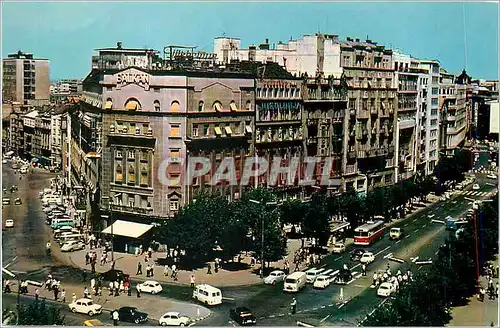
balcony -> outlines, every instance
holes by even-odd
[[[358,150],[357,153],[357,157],[360,158],[366,158],[367,152],[363,150]]]
[[[413,128],[416,124],[415,119],[409,118],[407,119],[402,119],[399,123],[399,127],[400,129]]]
[[[372,107],[370,107],[370,113],[373,115],[377,115],[378,113],[378,109],[374,106]]]
[[[153,208],[151,207],[145,208],[139,207],[135,207],[119,205],[111,204],[111,210],[114,211],[124,213],[128,213],[146,215],[153,215]]]
[[[357,170],[356,165],[354,164],[352,165],[346,165],[346,168],[344,173],[347,175],[347,174],[351,175],[349,174],[356,174]]]
[[[320,119],[314,118],[308,118],[307,121],[307,125],[317,125],[319,120]]]
[[[315,136],[311,137],[308,137],[306,140],[306,144],[308,145],[317,144],[318,140],[319,139]]]
[[[325,91],[319,92],[321,91],[315,92],[307,92],[306,96],[304,98],[304,102],[324,102],[343,101],[347,101],[347,95],[343,92],[335,90],[331,90],[326,92]]]
[[[360,109],[357,114],[357,118],[362,119],[368,119],[369,117],[369,112],[368,110],[364,110]]]

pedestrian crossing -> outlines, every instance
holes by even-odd
[[[484,197],[488,197],[493,196],[496,192],[497,191],[486,192],[476,191],[471,190],[467,191],[459,191],[458,194],[461,195],[471,196]]]

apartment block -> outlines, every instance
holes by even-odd
[[[39,105],[48,104],[50,97],[49,88],[50,90],[50,79],[49,75],[50,63],[48,59],[35,58],[32,53],[25,53],[21,51],[17,53],[8,55],[7,58],[3,58],[3,81],[2,98],[4,103],[9,102],[18,102],[22,104]]]

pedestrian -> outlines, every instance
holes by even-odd
[[[150,246],[148,249],[148,257],[151,258],[152,258],[152,249]]]
[[[366,266],[364,263],[362,266],[362,275],[365,276],[366,276],[367,272],[366,274]]]
[[[85,255],[86,264],[87,266],[90,262],[90,256],[88,251]]]
[[[291,303],[291,312],[293,315],[296,314],[296,310],[297,302],[295,298],[294,297]]]
[[[192,288],[196,287],[195,286],[195,278],[194,273],[192,276],[191,274],[190,283]]]
[[[10,281],[8,280],[5,281],[4,289],[4,293],[6,293],[6,294],[11,292],[10,285]]]
[[[72,296],[72,301],[73,303],[76,302],[77,296],[76,298],[76,293],[73,293]]]
[[[93,262],[95,261],[91,262],[91,273],[94,274],[96,272],[95,267],[95,262]]]
[[[142,266],[141,262],[138,262],[137,266],[137,270],[136,275],[142,275]]]
[[[113,289],[114,285],[113,282],[110,282],[108,286],[110,287],[108,287],[109,291],[109,296],[112,296],[113,294]]]
[[[140,298],[141,297],[140,293],[141,293],[139,288],[140,287],[136,286],[136,294],[137,298]]]
[[[66,302],[66,292],[64,288],[61,293],[61,302],[64,303]]]
[[[111,270],[114,270],[115,268],[116,261],[113,261],[111,266]]]
[[[96,283],[95,278],[92,278],[90,282],[90,288],[93,290],[95,287],[95,281]]]
[[[207,265],[207,274],[211,274],[210,275],[212,274],[211,269],[211,265],[209,262]]]
[[[39,297],[39,291],[37,288],[35,291],[35,300],[38,301]]]
[[[121,292],[122,294],[125,290],[124,282],[122,281],[121,280],[119,287],[120,294]]]
[[[126,284],[127,283],[126,289],[127,287],[127,292],[128,296],[131,296],[131,291],[132,289],[130,284],[127,280]]]
[[[151,268],[150,277],[154,277],[155,262],[153,261],[151,265]]]
[[[150,274],[150,267],[148,263],[146,266],[145,272],[146,270],[146,277],[149,278]],[[147,260],[146,261],[147,263]]]
[[[373,277],[373,285],[376,286],[377,286],[378,276],[376,272],[374,272]]]
[[[113,313],[113,324],[114,326],[118,326],[119,316],[118,311],[115,310]]]
[[[56,287],[53,292],[54,292],[54,300],[56,301],[58,300],[58,296],[59,292],[58,288]]]
[[[164,267],[164,276],[167,277],[168,277],[168,274],[169,268],[167,263]]]
[[[84,290],[84,298],[90,298],[88,287],[85,287]]]

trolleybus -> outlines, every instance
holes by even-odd
[[[354,245],[371,245],[375,241],[383,237],[384,230],[384,221],[377,220],[375,221],[370,221],[358,227],[354,231]]]

